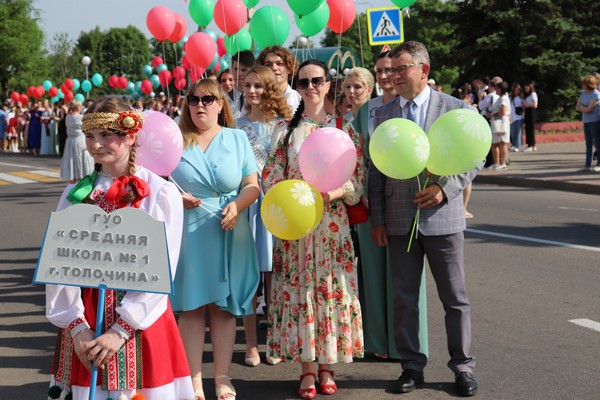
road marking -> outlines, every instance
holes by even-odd
[[[591,329],[595,331],[600,332],[600,323],[592,320],[586,319],[574,319],[568,321],[572,323],[586,328],[587,328]]]
[[[600,212],[600,209],[594,209],[580,208],[566,207],[563,206],[559,207],[548,207],[551,209],[555,208],[561,210],[579,211],[590,212]]]
[[[36,169],[37,170],[11,172],[9,173],[0,173],[0,185],[19,184],[25,184],[39,182],[50,183],[63,181],[60,177],[60,173],[58,169],[51,170],[49,169]]]
[[[39,166],[29,165],[12,163],[0,162],[0,165],[6,166],[10,166],[22,168],[35,169],[41,169]],[[44,168],[47,170],[52,170],[52,168]]]
[[[33,183],[37,181],[33,180],[32,180],[20,177],[12,174],[4,173],[0,173],[0,180],[6,181],[12,183],[20,184]]]
[[[467,232],[484,235],[493,236],[512,239],[520,240],[532,242],[543,244],[552,245],[571,248],[591,251],[600,252],[600,248],[596,247],[587,246],[581,245],[576,245],[568,243],[527,237],[499,233],[473,229],[466,229]]]

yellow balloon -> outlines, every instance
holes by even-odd
[[[264,225],[274,236],[286,240],[297,240],[306,236],[320,223],[324,210],[323,200],[318,190],[308,183],[301,180],[285,180],[275,185],[266,193],[261,206],[261,215]]]

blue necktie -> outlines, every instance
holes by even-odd
[[[406,118],[411,121],[416,122],[416,118],[415,109],[414,109],[416,105],[413,100],[409,100],[406,104],[405,106],[407,110],[406,114]]]

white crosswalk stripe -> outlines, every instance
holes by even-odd
[[[33,183],[37,181],[25,178],[24,178],[6,173],[0,173],[0,180],[1,180],[16,184],[20,184]]]
[[[54,170],[50,169],[31,169],[33,170],[5,172],[0,172],[0,186],[14,184],[23,184],[38,183],[42,182],[46,183],[59,182],[63,180],[60,177],[60,171],[57,169]]]

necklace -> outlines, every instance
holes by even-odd
[[[106,173],[105,172],[101,170],[99,173],[101,173],[99,174],[114,181],[114,180],[118,178],[117,177],[110,174]]]

